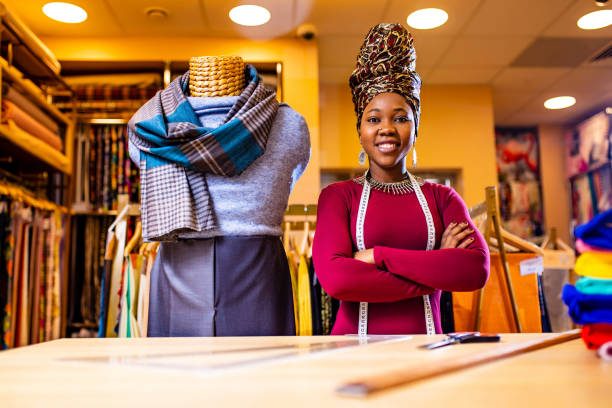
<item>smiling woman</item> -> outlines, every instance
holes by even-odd
[[[483,287],[488,277],[489,267],[488,248],[483,238],[472,223],[463,200],[452,188],[419,180],[405,170],[405,157],[414,146],[419,125],[421,80],[415,69],[415,53],[412,36],[399,24],[379,24],[370,30],[358,56],[357,66],[350,79],[357,118],[357,127],[362,148],[369,160],[369,168],[364,175],[355,179],[333,184],[323,190],[319,198],[317,227],[313,250],[313,261],[322,286],[332,297],[342,300],[332,334],[372,334],[441,333],[440,299],[441,291],[470,291]]]

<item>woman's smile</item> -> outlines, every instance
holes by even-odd
[[[375,145],[376,149],[382,153],[394,153],[398,151],[401,145],[399,142],[387,141],[382,141],[384,142],[376,143]]]

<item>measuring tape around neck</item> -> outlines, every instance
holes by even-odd
[[[366,250],[364,238],[364,223],[371,190],[367,177],[368,170],[366,171],[362,193],[360,201],[356,223],[356,237],[357,249],[360,251]],[[433,250],[435,243],[435,228],[432,216],[426,200],[418,183],[412,174],[408,173],[413,188],[425,217],[427,225],[428,235],[426,250]],[[360,302],[359,309],[359,313],[358,336],[367,336],[368,312],[368,302]],[[427,334],[435,334],[435,327],[429,295],[424,295],[423,297]]]

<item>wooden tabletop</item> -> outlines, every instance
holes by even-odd
[[[454,345],[435,350],[419,349],[419,345],[438,340],[444,336],[406,336],[370,337],[367,344],[360,344],[356,337],[155,338],[141,339],[66,339],[0,352],[0,407],[128,406],[273,406],[292,407],[431,406],[461,407],[465,406],[560,407],[612,407],[612,363],[603,362],[578,339],[569,342],[383,392],[362,400],[339,396],[334,391],[342,384],[361,377],[397,369],[434,365],[454,358],[548,335],[538,334],[504,334],[500,343]]]

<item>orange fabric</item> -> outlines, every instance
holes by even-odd
[[[491,253],[490,276],[484,289],[480,331],[500,333],[517,332],[513,320],[512,308],[505,284],[504,274],[499,254]],[[523,327],[523,332],[541,332],[541,319],[538,293],[537,278],[535,274],[520,276],[519,262],[536,257],[536,254],[526,253],[519,254],[507,254],[509,266],[521,323]],[[477,292],[453,292],[453,303],[455,326],[455,331],[470,331],[474,329],[477,305]]]
[[[26,132],[50,145],[57,150],[61,151],[63,150],[63,146],[61,138],[45,127],[16,105],[10,101],[4,100],[2,102],[2,122],[4,123],[10,119],[14,121],[17,126]]]

